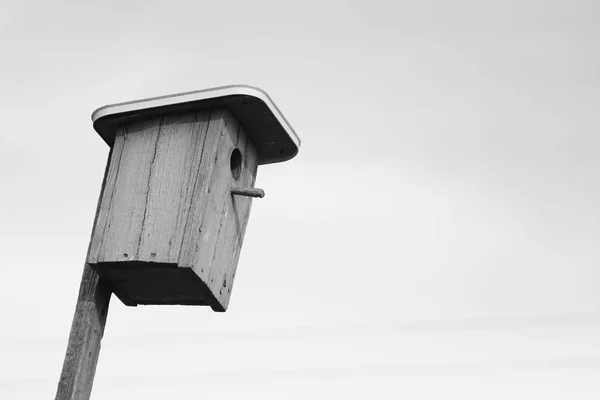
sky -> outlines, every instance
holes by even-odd
[[[303,141],[298,156],[289,162],[260,166],[256,184],[268,195],[254,201],[228,312],[215,314],[209,307],[146,306],[126,307],[113,297],[91,399],[127,398],[314,399],[410,398],[415,399],[597,399],[600,395],[600,183],[600,112],[600,2],[571,0],[471,1],[279,1],[225,2],[185,1],[37,1],[5,2],[0,15],[0,184],[0,249],[3,261],[0,297],[0,399],[35,399],[55,396],[104,169],[109,149],[92,128],[90,113],[101,105],[237,83],[254,85],[267,91]]]

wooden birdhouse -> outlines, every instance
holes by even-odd
[[[210,305],[214,311],[225,311],[228,305],[253,197],[262,197],[262,190],[254,188],[258,165],[289,160],[297,154],[300,141],[282,114],[263,90],[247,86],[228,86],[106,106],[98,109],[92,115],[94,128],[111,148],[104,185],[95,223],[87,262],[103,280],[109,282],[114,293],[127,305],[157,304]]]

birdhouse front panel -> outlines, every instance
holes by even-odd
[[[258,148],[243,128],[226,108],[167,113],[149,118],[122,122],[117,126],[97,217],[94,226],[88,263],[106,280],[111,282],[115,294],[126,304],[188,304],[209,305],[219,312],[227,308],[252,200],[248,197],[231,195],[232,188],[253,188],[259,160]]]

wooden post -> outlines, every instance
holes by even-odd
[[[106,283],[100,280],[98,275],[86,261],[83,271],[76,308],[72,324],[65,358],[55,400],[89,400],[97,363],[99,358],[100,346],[106,322],[111,294],[111,290]],[[99,198],[92,232],[93,236],[106,183],[112,152],[112,148],[109,155]],[[91,249],[91,240],[88,249],[88,256]]]
[[[98,279],[98,275],[86,264],[84,269],[79,296],[73,321],[66,354],[55,400],[89,400],[100,351],[100,346],[106,322],[111,292],[105,283]]]

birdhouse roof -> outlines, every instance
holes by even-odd
[[[291,126],[266,92],[258,88],[245,85],[231,85],[207,89],[108,105],[96,109],[92,114],[93,127],[110,147],[114,141],[117,126],[124,122],[172,113],[215,108],[227,108],[240,123],[259,150],[259,164],[282,162],[293,158],[298,152],[300,140]]]

